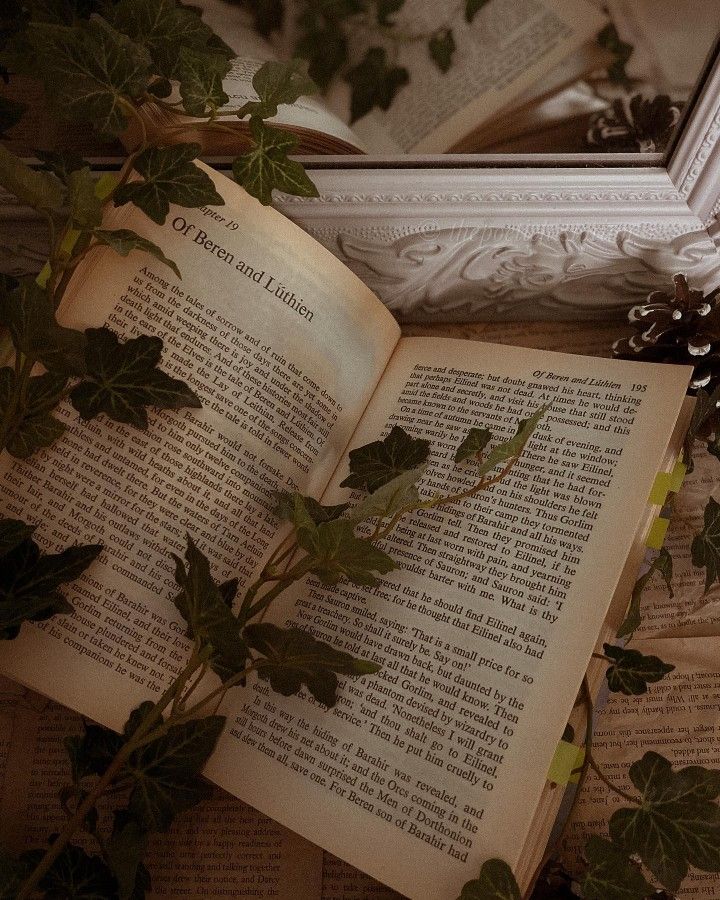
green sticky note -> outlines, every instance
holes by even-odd
[[[560,741],[557,747],[548,773],[547,780],[558,785],[565,785],[578,782],[580,773],[574,771],[582,766],[585,754],[584,748],[566,741]]]
[[[676,462],[670,477],[671,478],[670,482],[669,489],[675,493],[679,491],[683,483],[687,471],[687,467],[680,458]]]
[[[669,524],[669,520],[661,517],[658,517],[653,524],[649,532],[646,544],[647,548],[659,550],[662,549],[666,534]]]
[[[672,478],[674,473],[658,473],[653,484],[649,497],[649,502],[654,505],[663,506],[665,502],[668,492],[671,488]]]

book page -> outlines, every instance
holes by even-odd
[[[187,532],[209,554],[217,581],[237,576],[247,584],[275,542],[278,523],[270,511],[270,491],[286,484],[318,496],[331,475],[396,343],[399,329],[389,312],[351,272],[315,241],[274,210],[263,207],[226,178],[213,176],[228,205],[197,210],[173,209],[164,226],[155,226],[127,206],[111,221],[114,227],[136,227],[179,263],[182,281],[146,254],[133,253],[125,259],[100,251],[74,284],[59,316],[64,324],[82,328],[106,323],[122,335],[158,334],[166,341],[162,364],[168,373],[187,380],[202,398],[203,410],[151,413],[147,433],[102,417],[84,425],[69,404],[59,414],[69,429],[53,447],[24,463],[5,459],[0,466],[0,514],[41,523],[36,536],[45,552],[75,543],[104,543],[104,553],[85,575],[64,591],[76,614],[24,627],[18,639],[0,646],[0,671],[105,724],[119,728],[137,702],[160,693],[185,663],[189,644],[180,618],[171,601],[177,589],[170,552],[184,553]]]
[[[362,872],[329,853],[325,852],[323,856],[322,900],[402,900],[402,895],[383,885]]]
[[[717,713],[720,694],[720,665],[717,652],[717,640],[709,638],[663,639],[633,642],[632,647],[647,655],[655,655],[677,668],[656,684],[651,684],[646,695],[630,696],[613,693],[597,717],[593,743],[593,755],[609,779],[621,789],[635,793],[627,775],[630,765],[650,750],[663,755],[677,768],[696,765],[717,769],[720,765],[720,718]],[[571,872],[582,870],[581,851],[590,833],[607,837],[607,824],[615,809],[628,805],[617,795],[612,793],[591,770],[570,820],[564,850],[565,861]],[[720,897],[720,874],[691,869],[678,896],[694,900]]]
[[[401,44],[394,64],[405,66],[410,74],[410,83],[401,89],[387,113],[376,110],[353,125],[354,131],[371,146],[378,129],[404,150],[419,153],[445,152],[521,94],[541,83],[543,77],[589,40],[594,39],[608,19],[586,0],[492,0],[480,9],[469,26],[464,21],[453,30],[456,47],[451,68],[443,75],[429,56],[425,40]],[[414,34],[429,32],[438,27],[438,7],[423,0],[408,0],[397,18],[401,28]]]
[[[207,897],[222,900],[246,896],[263,900],[321,900],[322,851],[278,824],[218,789],[210,800],[177,817],[168,833],[152,835],[145,862],[151,874],[152,888],[146,895],[149,900]],[[70,781],[70,764],[62,739],[83,733],[81,716],[32,694],[24,702],[21,726],[13,730],[12,751],[0,803],[3,814],[0,830],[4,845],[16,853],[47,846],[48,835],[58,831],[66,819],[59,804],[59,790]],[[81,833],[73,838],[89,853],[97,853],[97,845]]]
[[[686,475],[681,489],[675,498],[664,545],[672,557],[672,597],[661,575],[654,575],[642,594],[641,601],[642,622],[635,635],[640,638],[703,635],[720,635],[720,585],[716,582],[705,592],[706,567],[696,567],[692,562],[691,548],[693,537],[703,529],[704,510],[709,498],[715,491],[720,473],[720,462],[703,447],[701,442],[696,442],[694,452],[694,470]]]
[[[471,426],[484,426],[509,439],[518,422],[549,400],[553,405],[510,477],[480,499],[462,501],[455,509],[420,511],[397,528],[385,547],[402,568],[368,591],[342,585],[330,591],[311,579],[272,614],[275,621],[292,621],[361,658],[372,658],[384,664],[379,675],[344,684],[337,705],[328,713],[305,697],[279,698],[258,682],[228,710],[232,724],[208,770],[212,779],[393,889],[417,900],[456,896],[488,856],[500,855],[516,866],[557,743],[565,725],[640,521],[646,517],[650,488],[684,395],[690,371],[437,339],[403,339],[351,444],[356,447],[375,440],[395,423],[432,442],[435,452],[424,484],[426,493],[459,490],[471,477],[454,469],[452,457]],[[335,487],[348,471],[342,464],[324,500],[333,503],[348,493]],[[233,773],[253,768],[255,779],[242,783]]]

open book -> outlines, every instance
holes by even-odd
[[[402,338],[387,309],[336,258],[275,211],[263,207],[223,177],[213,175],[226,206],[171,212],[164,226],[153,225],[128,205],[113,213],[111,226],[140,229],[181,266],[182,281],[145,255],[116,256],[99,250],[78,268],[60,312],[61,322],[78,328],[105,324],[122,334],[157,333],[165,339],[164,368],[192,383],[204,409],[156,414],[147,433],[100,419],[81,426],[70,408],[61,413],[70,430],[30,464],[6,460],[0,468],[0,514],[32,518],[45,548],[101,540],[107,549],[86,574],[66,591],[77,613],[24,627],[18,639],[0,646],[0,672],[111,727],[120,728],[132,707],[159,694],[184,664],[189,642],[170,598],[176,591],[169,551],[184,552],[186,530],[211,558],[214,577],[251,579],[270,555],[278,525],[270,510],[270,491],[287,485],[331,503],[342,496],[348,448],[379,438],[395,423],[433,444],[425,491],[448,491],[472,481],[452,459],[471,426],[487,426],[502,440],[543,403],[553,403],[510,476],[490,491],[453,509],[417,512],[384,545],[401,567],[372,590],[305,581],[271,608],[270,620],[299,626],[343,650],[383,663],[379,675],[341,683],[337,705],[328,712],[306,695],[284,699],[258,680],[231,692],[224,710],[229,723],[206,773],[213,781],[289,828],[414,899],[454,898],[489,856],[504,857],[524,880],[547,836],[557,793],[546,790],[546,776],[616,590],[628,597],[651,513],[647,500],[657,469],[669,466],[671,435],[681,408],[690,369],[574,356],[455,340]]]
[[[406,66],[412,76],[386,112],[374,110],[349,128],[349,92],[337,85],[326,102],[317,98],[303,98],[292,106],[283,105],[271,124],[290,130],[299,138],[298,153],[412,153],[470,152],[494,140],[492,124],[508,105],[520,102],[524,110],[531,100],[535,104],[588,72],[606,66],[609,57],[593,43],[607,19],[587,0],[490,0],[477,13],[471,25],[464,23],[455,32],[457,47],[450,71],[441,73],[429,55],[425,41],[402,45],[395,64]],[[220,0],[203,0],[204,18],[239,55],[223,85],[232,110],[256,98],[251,77],[263,62],[278,57],[273,47],[252,32],[245,15]],[[203,129],[191,117],[183,117],[188,130],[180,136],[201,141],[205,154],[222,156],[243,150],[249,135],[248,123],[221,112],[217,119],[233,129],[236,135]],[[409,0],[403,11],[417,34],[437,28],[437,8],[426,0]],[[162,132],[178,122],[178,115],[153,108],[142,111],[151,132]],[[360,59],[365,49],[354,47]]]

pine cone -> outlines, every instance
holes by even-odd
[[[629,322],[638,331],[632,337],[619,340],[613,345],[613,354],[616,358],[693,365],[694,371],[690,385],[691,393],[703,388],[711,392],[720,382],[720,288],[705,297],[702,291],[690,289],[684,275],[676,275],[674,296],[658,291],[650,294],[646,303],[632,308],[629,313]]]
[[[672,101],[668,95],[657,95],[652,99],[648,99],[637,93],[630,99],[617,99],[610,108],[592,117],[587,136],[587,143],[591,149],[603,152],[627,152],[638,153],[659,152],[665,149],[681,116],[684,103]]]

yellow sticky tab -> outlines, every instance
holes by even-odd
[[[687,472],[687,466],[683,463],[681,459],[678,459],[671,474],[669,490],[676,493],[680,490]]]
[[[560,741],[556,749],[548,774],[547,780],[555,784],[562,785],[578,782],[580,773],[574,771],[582,766],[586,750],[566,741]]]
[[[118,182],[116,176],[111,173],[105,173],[96,181],[95,192],[96,196],[101,199],[105,199],[110,195],[117,185]]]
[[[662,549],[666,534],[669,524],[669,520],[659,516],[655,521],[650,529],[646,543],[647,548],[659,550]]]
[[[649,502],[654,505],[663,506],[665,502],[672,483],[673,473],[668,473],[662,472],[657,474],[649,496]]]

